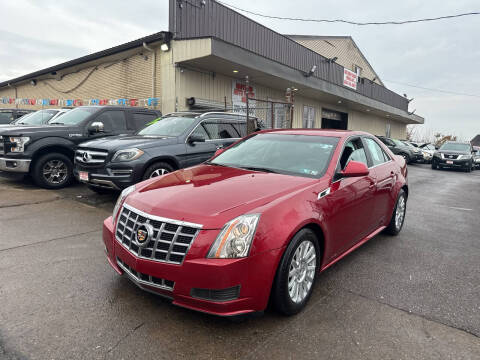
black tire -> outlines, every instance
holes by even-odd
[[[66,156],[60,153],[50,153],[42,156],[36,160],[33,166],[33,170],[31,174],[33,179],[38,186],[48,189],[59,189],[67,186],[74,180],[72,161]]]
[[[149,166],[146,170],[143,177],[143,180],[162,175],[168,173],[173,172],[175,169],[169,164],[165,162],[158,162]],[[159,173],[158,174],[154,176],[154,175],[157,171]]]
[[[472,170],[472,168],[470,164],[469,163],[465,169],[465,172],[471,172]]]
[[[398,194],[396,203],[389,224],[385,230],[385,232],[391,235],[395,236],[399,234],[403,227],[405,219],[407,198],[405,191],[401,189]],[[400,223],[397,223],[397,206],[398,208],[402,198],[403,198],[404,202],[403,215]]]
[[[436,162],[432,160],[431,167],[434,171],[435,170],[437,169],[437,163]]]
[[[275,307],[279,312],[285,315],[294,315],[301,311],[307,303],[312,293],[320,266],[320,251],[317,238],[314,232],[309,229],[302,229],[294,236],[285,251],[278,267],[272,290],[272,300]],[[289,282],[290,270],[293,265],[292,263],[297,249],[302,245],[310,247],[312,243],[316,258],[314,270],[307,270],[302,260],[299,266],[304,270],[298,271],[304,274],[304,279],[311,278],[312,274],[308,275],[306,271],[313,271],[313,279],[309,288],[300,301],[296,302],[293,300],[289,292]],[[303,281],[292,280],[298,289],[300,285],[294,282],[303,283]]]
[[[115,190],[113,189],[106,188],[94,186],[92,185],[87,185],[87,188],[96,193],[99,194],[103,195],[104,194],[111,194],[115,192]]]
[[[411,163],[411,159],[409,155],[405,153],[401,153],[400,155],[405,159],[406,163],[406,164],[410,164]]]

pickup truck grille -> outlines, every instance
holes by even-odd
[[[174,220],[162,218],[146,214],[130,206],[125,204],[122,209],[118,219],[115,232],[117,241],[123,245],[128,251],[137,257],[155,261],[177,264],[182,263],[191,245],[198,234],[202,226],[197,224],[192,224]],[[137,229],[143,224],[150,224],[153,228],[153,233],[151,238],[146,240],[149,242],[141,246],[137,240]]]
[[[76,151],[75,158],[76,162],[77,162],[88,165],[99,165],[104,163],[108,155],[107,151],[80,149]]]
[[[5,154],[5,144],[3,136],[0,136],[0,154],[3,154],[1,155]]]

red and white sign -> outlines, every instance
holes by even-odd
[[[354,90],[358,89],[357,88],[358,75],[356,73],[344,68],[344,76],[343,85],[350,88]]]
[[[237,80],[232,80],[232,98],[233,112],[241,113],[242,114],[246,114],[246,102],[247,96],[250,98],[255,98],[256,93],[254,87],[250,86],[247,87],[245,83],[241,81]],[[249,110],[250,114],[254,113],[255,107],[255,101],[249,100]]]

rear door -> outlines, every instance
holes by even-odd
[[[375,204],[371,212],[378,226],[390,219],[391,212],[393,208],[393,204],[394,200],[393,195],[393,190],[396,180],[396,175],[392,160],[389,156],[374,139],[365,136],[364,140],[368,155],[371,161],[370,171],[374,177],[376,183],[375,200]]]

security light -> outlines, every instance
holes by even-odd
[[[316,65],[313,65],[311,69],[308,73],[304,74],[305,77],[309,77],[313,75],[317,67]]]
[[[30,83],[32,86],[36,86],[37,82],[34,78],[33,80],[30,81]]]
[[[167,43],[163,43],[162,45],[161,43],[160,49],[165,52],[169,51],[169,45]]]

